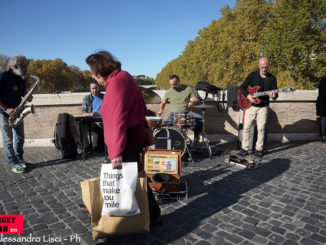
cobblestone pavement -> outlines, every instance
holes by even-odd
[[[226,164],[224,160],[228,155],[227,148],[236,149],[234,144],[220,146],[217,156],[213,160],[197,158],[198,162],[182,166],[182,179],[188,183],[188,199],[165,201],[160,204],[163,216],[163,226],[154,228],[150,233],[117,237],[93,241],[91,235],[90,217],[79,210],[77,204],[82,203],[81,198],[80,180],[99,176],[100,164],[104,162],[104,156],[97,155],[88,158],[84,161],[78,160],[69,161],[60,159],[61,155],[54,147],[25,147],[25,159],[33,164],[28,172],[20,175],[12,173],[7,163],[2,148],[0,155],[0,214],[24,214],[24,234],[0,235],[2,244],[17,244],[3,241],[9,237],[27,237],[40,238],[42,242],[22,243],[18,244],[167,244],[280,244],[288,245],[297,244],[326,244],[326,145],[319,142],[297,142],[288,144],[269,143],[261,167],[253,170],[242,169]],[[69,237],[77,234],[77,240]],[[57,238],[58,242],[52,240]]]

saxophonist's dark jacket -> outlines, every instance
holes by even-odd
[[[15,74],[10,70],[0,73],[0,101],[8,108],[16,108],[20,103],[22,99],[22,98],[26,93],[26,80],[22,78],[22,77]],[[0,113],[5,114],[3,115],[9,116],[1,109],[0,108]]]

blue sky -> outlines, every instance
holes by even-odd
[[[146,75],[154,78],[167,63],[181,54],[189,40],[194,40],[199,30],[210,25],[212,19],[219,19],[221,15],[219,10],[227,4],[233,9],[236,1],[214,0],[123,0],[117,1],[107,0],[0,0],[1,18],[0,54],[11,56],[22,54],[28,58],[41,59],[51,59],[60,58],[69,65],[76,65],[82,70],[88,69],[84,58],[98,50],[108,50],[121,61],[123,69],[134,75]]]

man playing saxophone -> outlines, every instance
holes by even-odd
[[[11,168],[14,173],[24,173],[26,168],[26,163],[23,158],[24,150],[23,151],[24,137],[24,122],[15,127],[10,126],[8,120],[10,116],[14,118],[19,116],[19,112],[15,109],[20,103],[23,96],[27,93],[26,86],[27,60],[25,56],[14,56],[9,62],[7,71],[0,73],[0,124],[2,136],[3,148]],[[34,97],[30,96],[27,101],[31,102]]]

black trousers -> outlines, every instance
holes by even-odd
[[[326,116],[320,116],[320,135],[322,136],[326,136]]]
[[[140,154],[143,150],[143,146],[138,146],[134,147],[130,147],[125,149],[122,155],[122,161],[125,162],[137,162],[138,164],[138,172],[142,171],[143,170],[143,166],[141,164]],[[148,193],[149,208],[150,216],[150,220],[153,221],[161,214],[161,210],[156,201],[153,193],[149,185],[147,185]]]
[[[89,127],[90,125],[90,128],[92,136],[92,148],[97,151],[103,151],[104,149],[104,139],[103,128],[101,127],[96,123],[92,122],[89,124],[89,122],[85,122],[80,126],[84,128],[82,130],[83,134],[82,138],[83,142],[83,146],[85,150],[90,145],[89,136]]]

